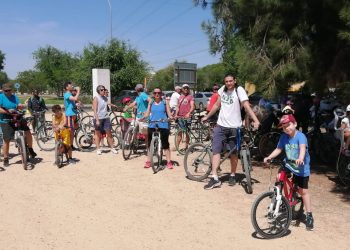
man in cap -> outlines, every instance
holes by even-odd
[[[178,123],[181,128],[185,130],[187,129],[191,122],[191,115],[195,108],[194,99],[194,98],[190,93],[190,89],[188,84],[183,84],[182,87],[182,94],[179,98],[178,105],[176,109],[175,116],[177,118],[179,118]],[[180,130],[176,141],[176,147],[179,148],[179,145],[182,140],[182,133]],[[185,147],[184,149],[188,148],[190,138],[189,137],[188,133],[186,133]]]
[[[12,118],[11,114],[16,112],[15,109],[23,109],[24,105],[20,103],[19,98],[12,93],[12,84],[8,83],[4,83],[2,87],[3,92],[0,95],[0,124],[3,134],[3,139],[4,141],[3,148],[4,166],[9,166],[9,151],[10,141],[14,136],[15,130],[20,129],[24,131],[26,143],[28,147],[29,154],[34,158],[37,154],[33,150],[32,146],[33,142],[33,139],[28,126],[27,126],[26,122],[22,122],[19,128],[16,128],[13,123],[9,122]]]

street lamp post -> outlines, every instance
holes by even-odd
[[[107,0],[109,5],[110,11],[110,43],[112,40],[112,6],[110,0]]]

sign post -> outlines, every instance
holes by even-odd
[[[183,63],[175,62],[174,65],[174,87],[177,85],[188,84],[192,90],[195,86],[197,82],[197,73],[196,75],[197,69],[197,64],[191,63]]]
[[[20,86],[20,82],[19,84],[18,82],[14,84],[15,89],[16,87],[16,91],[17,93],[19,89],[21,85]]]

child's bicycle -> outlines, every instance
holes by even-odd
[[[280,237],[286,234],[292,220],[301,220],[303,213],[303,202],[301,196],[297,193],[298,187],[293,182],[293,178],[291,173],[286,166],[288,164],[292,162],[290,161],[285,162],[277,160],[272,160],[271,163],[276,163],[280,166],[279,177],[275,184],[270,191],[265,192],[258,196],[254,202],[251,211],[251,221],[256,232],[263,237],[268,239]],[[272,176],[272,168],[270,163],[270,169],[271,173],[270,180]]]
[[[60,132],[58,133],[58,137],[55,144],[55,165],[60,168],[63,166],[64,162],[68,163],[69,159],[68,154],[68,150],[67,146],[63,143],[64,138],[62,136]],[[64,156],[66,159],[66,161],[64,161]]]

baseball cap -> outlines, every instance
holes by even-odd
[[[143,85],[139,83],[139,84],[136,85],[135,90],[142,89],[143,89]]]
[[[279,127],[281,127],[286,124],[290,122],[295,123],[296,123],[296,121],[293,115],[291,114],[287,114],[289,115],[283,115],[280,120],[280,122],[278,126]]]
[[[175,86],[175,90],[181,89],[181,87],[179,86]]]
[[[6,83],[2,85],[2,90],[7,90],[12,89],[13,86],[12,83]]]
[[[189,85],[188,84],[184,84],[183,83],[182,88],[188,87],[189,89]]]

